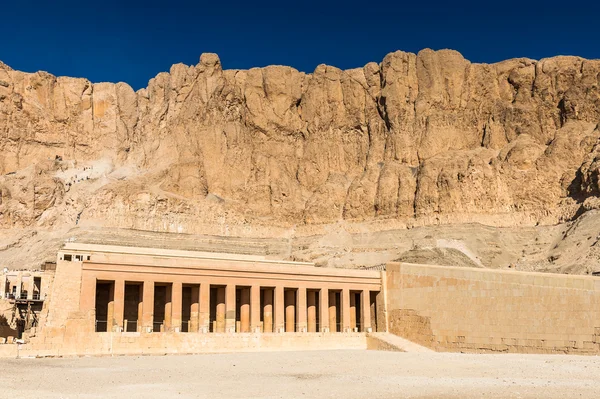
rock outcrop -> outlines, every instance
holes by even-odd
[[[223,70],[216,54],[203,54],[197,66],[174,65],[169,72],[157,75],[146,88],[135,92],[127,84],[97,83],[40,72],[31,74],[15,71],[0,62],[0,227],[4,229],[51,229],[88,225],[203,234],[216,225],[237,228],[258,225],[272,227],[312,226],[343,221],[355,222],[392,221],[406,226],[474,222],[508,226],[564,223],[587,209],[595,209],[600,167],[600,61],[571,57],[557,57],[541,60],[515,59],[489,65],[471,63],[453,50],[423,50],[417,55],[398,51],[387,55],[381,63],[345,71],[322,64],[310,75],[289,67],[275,66],[245,70]]]

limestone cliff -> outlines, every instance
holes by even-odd
[[[37,229],[49,231],[84,225],[189,233],[228,233],[230,228],[241,234],[252,226],[265,226],[248,234],[269,235],[273,228],[307,227],[339,222],[380,222],[403,226],[477,222],[498,226],[551,224],[568,221],[583,211],[597,207],[600,167],[600,61],[571,57],[557,57],[541,60],[515,59],[489,65],[471,63],[453,50],[424,50],[416,54],[397,52],[387,55],[381,63],[345,71],[321,64],[311,75],[283,66],[224,71],[216,54],[203,54],[197,66],[174,65],[169,72],[157,75],[146,88],[135,92],[125,83],[97,83],[40,72],[32,74],[15,71],[0,62],[0,226],[4,229]]]

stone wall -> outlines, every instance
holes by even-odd
[[[256,334],[250,333],[221,334],[217,333],[206,334],[182,333],[89,333],[70,332],[64,336],[46,337],[24,345],[0,345],[0,357],[52,357],[73,356],[144,355],[243,352],[254,351],[301,351],[310,350],[367,349],[367,338],[365,333],[287,333],[283,334],[271,333]]]
[[[600,354],[600,278],[594,277],[490,270],[397,263],[389,263],[387,267],[387,312],[390,332],[439,351],[550,353]]]
[[[56,271],[52,280],[52,285],[48,289],[49,294],[46,299],[40,317],[40,323],[38,331],[48,336],[63,335],[68,328],[81,330],[87,326],[84,322],[88,315],[82,315],[79,311],[80,306],[82,266],[82,262],[71,262],[58,260]]]

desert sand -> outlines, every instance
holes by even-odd
[[[75,398],[279,398],[566,398],[597,398],[600,394],[600,357],[541,355],[474,355],[455,353],[410,353],[348,350],[344,351],[284,352],[165,356],[44,359],[13,359],[3,361],[0,377],[0,397]]]

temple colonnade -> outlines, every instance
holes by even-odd
[[[376,329],[376,301],[378,292],[367,289],[357,290],[350,287],[326,287],[279,285],[272,286],[228,284],[224,285],[208,283],[192,284],[177,281],[173,282],[90,279],[87,298],[94,298],[95,331],[192,332],[210,333],[257,332],[346,332],[355,331],[368,332]],[[91,308],[93,304],[88,300],[87,306]]]
[[[255,256],[185,252],[81,244],[72,248],[66,247],[72,258],[81,259],[81,288],[79,309],[89,316],[90,330],[98,332],[112,331],[119,332],[250,333],[323,332],[376,331],[378,306],[384,302],[381,296],[382,277],[379,271],[321,268],[309,263],[274,261]]]

